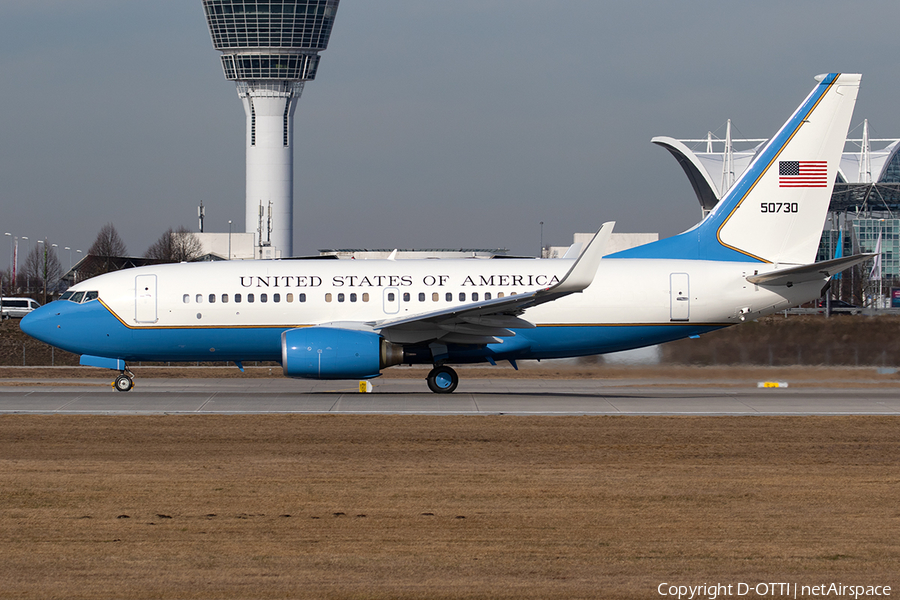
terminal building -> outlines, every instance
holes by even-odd
[[[900,279],[900,139],[870,138],[868,120],[859,127],[862,136],[847,139],[835,184],[817,259],[822,260],[859,253],[880,251],[880,259],[875,270],[865,276],[874,281]],[[706,138],[677,140],[670,137],[653,137],[652,142],[667,149],[683,169],[700,203],[702,216],[706,215],[748,167],[767,139],[736,139],[732,137],[732,127],[730,119],[725,126],[725,138],[720,138],[708,133]]]

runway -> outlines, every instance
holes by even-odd
[[[238,414],[297,413],[320,414],[521,415],[696,415],[900,415],[900,394],[896,388],[864,388],[803,387],[763,389],[747,384],[710,383],[706,384],[654,383],[638,380],[605,381],[581,379],[546,380],[530,379],[468,379],[451,395],[431,394],[420,380],[392,379],[374,381],[374,393],[359,394],[356,381],[325,382],[281,379],[146,379],[138,379],[136,389],[126,393],[113,391],[108,380],[71,379],[40,382],[29,380],[0,380],[0,414],[78,414],[131,415],[162,414]]]

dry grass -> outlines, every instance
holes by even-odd
[[[0,598],[651,598],[659,583],[790,581],[809,584],[836,581],[898,586],[900,497],[900,417],[739,418],[300,416],[199,416],[193,417],[3,416],[0,427]]]

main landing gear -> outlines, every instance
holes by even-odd
[[[426,379],[428,386],[433,393],[451,393],[457,388],[459,381],[458,374],[450,367],[443,365],[438,365],[430,371]]]
[[[117,376],[112,385],[118,392],[127,392],[133,389],[134,385],[134,374],[126,369]]]

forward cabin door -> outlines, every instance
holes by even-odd
[[[690,299],[689,276],[687,273],[672,273],[670,276],[670,321],[689,321],[690,315]]]
[[[139,323],[155,323],[157,320],[157,279],[156,275],[140,275],[135,277],[135,321]]]

